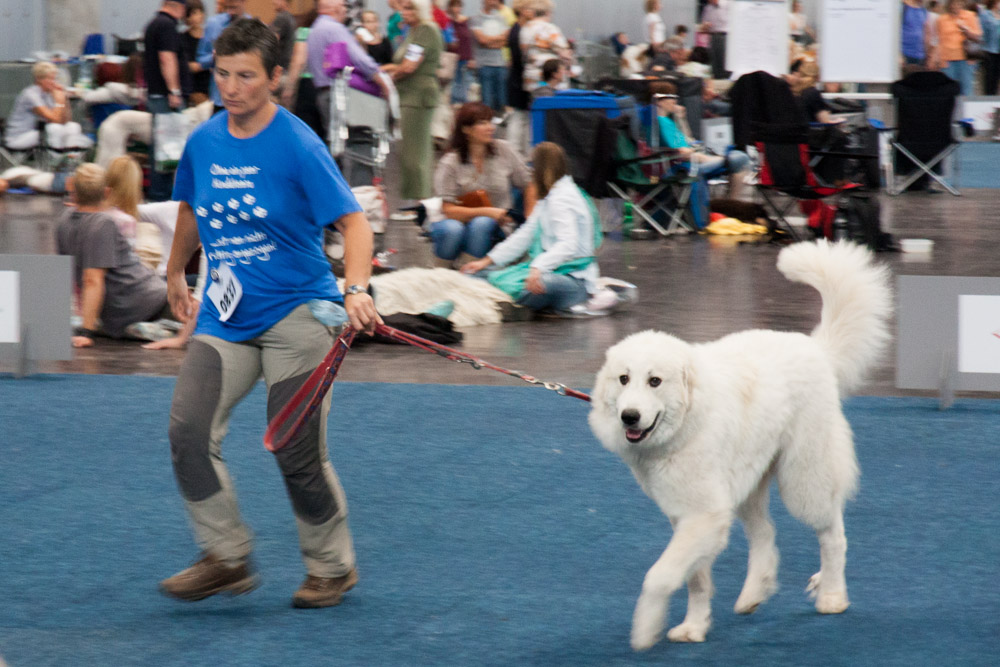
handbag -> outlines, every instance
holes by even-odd
[[[978,60],[982,59],[984,54],[981,43],[968,38],[966,38],[963,45],[966,60]]]
[[[443,51],[440,55],[438,67],[436,75],[440,81],[453,81],[459,60],[459,54],[450,52]]]
[[[524,285],[530,273],[532,260],[543,252],[541,245],[541,224],[538,225],[532,246],[529,251],[529,260],[515,265],[491,271],[487,277],[489,283],[507,294],[516,300],[525,292]],[[587,203],[594,230],[594,248],[595,254],[603,240],[603,234],[599,215],[591,198],[584,191],[579,191]],[[560,275],[566,275],[585,268],[595,260],[594,255],[575,259],[557,267],[553,272]]]
[[[458,205],[469,208],[493,207],[488,193],[484,190],[480,189],[467,192],[462,194],[457,197],[456,202]]]

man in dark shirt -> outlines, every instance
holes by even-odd
[[[179,21],[185,16],[186,6],[185,0],[164,0],[158,13],[146,27],[144,41],[145,47],[144,72],[147,89],[147,109],[153,116],[153,127],[150,154],[155,156],[155,144],[157,115],[178,111],[183,108],[186,96],[192,91],[191,74],[183,55],[182,39],[178,29]],[[149,201],[164,201],[169,199],[172,191],[172,173],[156,171],[155,166],[151,173],[148,197]]]

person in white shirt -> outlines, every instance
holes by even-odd
[[[541,69],[545,62],[554,57],[563,59],[567,64],[571,63],[572,55],[568,41],[561,29],[550,20],[554,5],[553,0],[530,0],[530,6],[533,10],[533,18],[522,27],[519,39],[521,48],[524,54],[524,91],[532,92],[541,81]]]
[[[659,13],[661,9],[661,0],[645,0],[645,13],[644,21],[646,38],[649,44],[650,54],[655,53],[665,41],[667,37],[666,32],[666,26],[662,17]]]
[[[74,148],[86,148],[94,144],[83,132],[80,124],[73,121],[66,91],[58,78],[59,70],[53,63],[43,61],[35,64],[32,68],[34,84],[24,89],[17,97],[7,123],[5,142],[7,147],[14,150],[22,150],[38,146],[42,136],[37,128],[38,123],[44,122],[48,146],[55,149]]]
[[[498,271],[486,277],[490,282],[513,296],[517,305],[536,311],[550,309],[558,313],[569,311],[571,307],[585,302],[598,291],[599,270],[595,255],[600,236],[600,222],[591,204],[569,175],[566,155],[562,148],[551,142],[542,142],[536,146],[532,155],[534,184],[540,198],[528,219],[508,238],[491,249],[485,257],[461,266],[462,273],[475,274],[491,266],[504,267],[528,253],[530,260],[527,276],[519,290],[504,286],[494,279]]]

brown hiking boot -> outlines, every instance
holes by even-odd
[[[308,575],[300,588],[292,597],[292,606],[299,608],[316,608],[332,606],[339,604],[344,593],[354,587],[358,580],[357,569],[352,569],[344,576],[333,578],[325,578]]]
[[[206,554],[203,558],[190,567],[160,582],[160,590],[168,596],[187,601],[198,601],[216,594],[225,592],[234,595],[246,594],[259,586],[259,578],[253,571],[248,559],[244,559],[240,566],[228,567],[210,554]]]

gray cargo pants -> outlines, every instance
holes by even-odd
[[[266,382],[268,420],[278,413],[328,352],[334,342],[334,331],[317,321],[303,304],[261,335],[246,342],[234,343],[203,334],[193,337],[178,377],[171,408],[169,434],[174,472],[200,547],[225,562],[234,564],[251,553],[251,532],[241,519],[231,481],[220,450],[231,411],[250,391],[262,374]],[[354,567],[355,557],[349,528],[346,496],[327,455],[326,427],[330,401],[329,395],[300,433],[287,447],[275,453],[296,517],[301,550],[308,574],[321,577],[340,577]]]

